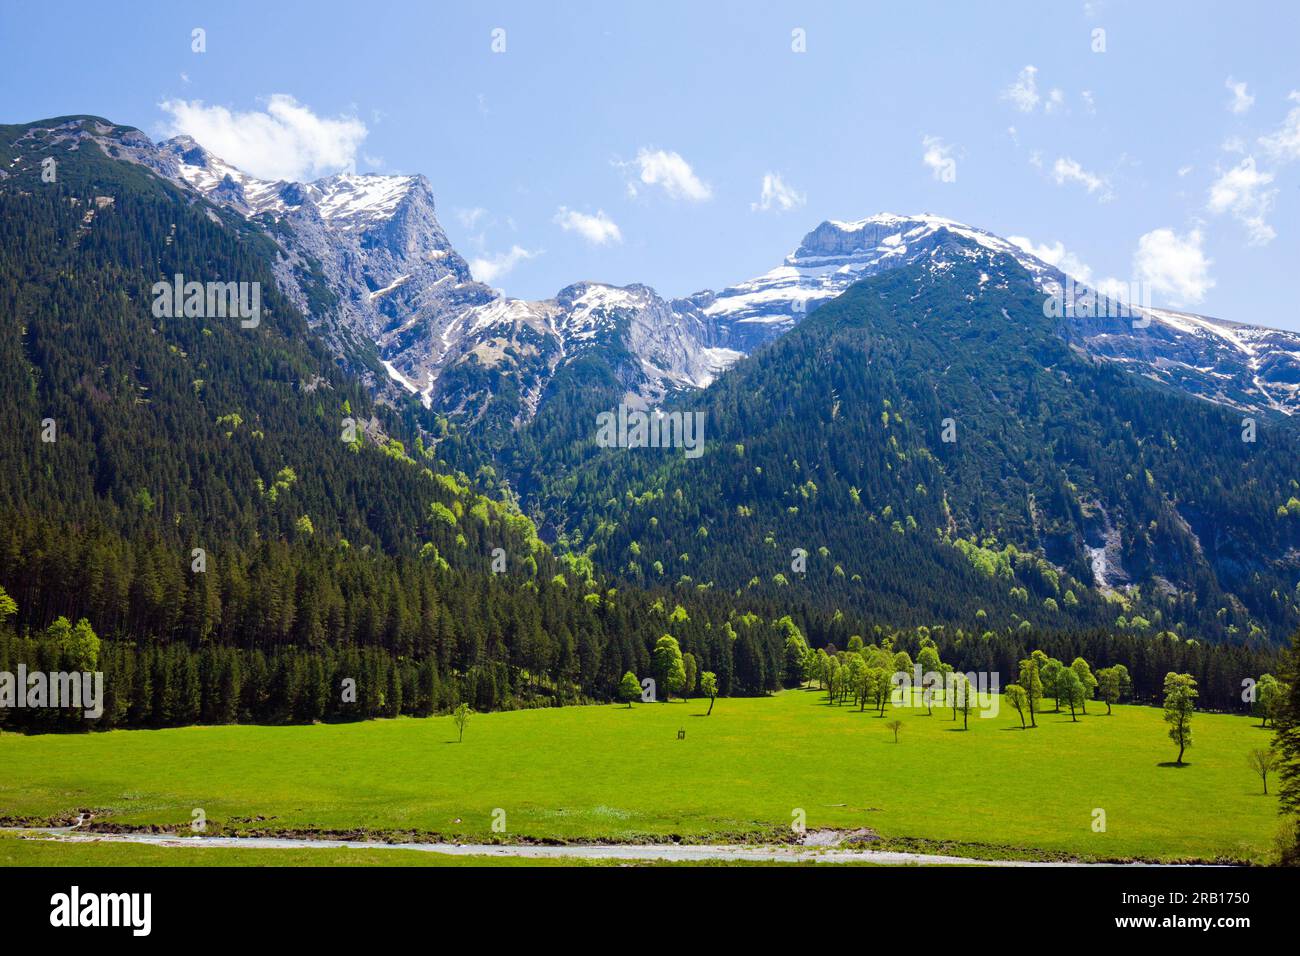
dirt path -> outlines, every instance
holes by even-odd
[[[370,849],[401,849],[455,856],[515,857],[533,859],[567,859],[690,862],[725,861],[731,862],[840,863],[873,863],[891,865],[971,865],[1028,867],[1101,865],[1097,864],[988,860],[931,854],[839,848],[834,846],[789,846],[634,844],[622,845],[510,845],[443,843],[402,843],[258,837],[181,837],[167,834],[74,832],[74,828],[4,828],[4,832],[21,833],[30,839],[82,843],[106,842],[133,843],[165,847],[239,847],[261,849],[359,848]]]

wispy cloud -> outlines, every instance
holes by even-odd
[[[1234,114],[1245,114],[1255,102],[1255,97],[1247,92],[1247,82],[1236,82],[1232,77],[1228,77],[1225,82],[1225,87],[1233,94],[1227,108]]]
[[[806,197],[787,184],[778,173],[769,172],[764,175],[762,179],[759,201],[751,204],[751,211],[768,211],[774,209],[787,211],[805,204]]]
[[[653,186],[661,189],[672,199],[700,202],[712,199],[712,188],[697,176],[690,164],[678,153],[665,150],[653,150],[642,148],[631,163],[617,163],[620,167],[632,170],[633,176],[628,183],[629,194],[636,197],[643,186]]]
[[[303,181],[341,170],[355,168],[357,153],[368,132],[366,125],[354,116],[323,117],[288,94],[276,93],[267,98],[265,110],[235,112],[223,106],[208,106],[199,100],[169,99],[159,105],[167,116],[166,135],[188,135],[213,153],[253,176],[273,180]]]
[[[471,260],[469,264],[472,275],[478,281],[490,284],[505,276],[521,262],[529,260],[541,255],[541,251],[530,251],[518,245],[513,245],[510,250],[499,254],[480,257]]]
[[[464,228],[471,230],[475,229],[482,220],[489,215],[488,210],[481,207],[474,207],[467,209],[457,209],[455,213],[457,219]]]
[[[1229,213],[1246,228],[1250,245],[1264,245],[1276,238],[1276,232],[1265,220],[1272,208],[1278,190],[1268,188],[1274,179],[1273,174],[1258,170],[1253,156],[1248,156],[1236,166],[1222,173],[1209,189],[1208,208],[1214,214]]]
[[[1074,253],[1068,250],[1059,240],[1051,244],[1037,244],[1027,237],[1019,236],[1008,236],[1009,241],[1031,255],[1057,268],[1086,286],[1112,298],[1120,300],[1127,300],[1129,293],[1128,286],[1120,280],[1113,277],[1099,278],[1095,276],[1092,268]]]
[[[1057,157],[1052,169],[1052,176],[1057,185],[1064,185],[1068,183],[1076,183],[1082,185],[1090,195],[1097,194],[1100,201],[1107,202],[1114,198],[1113,191],[1108,180],[1104,177],[1087,170],[1074,159],[1066,157]]]
[[[1037,68],[1032,65],[1026,65],[1020,72],[1015,82],[1003,90],[1002,97],[1011,102],[1014,107],[1022,112],[1031,112],[1037,107],[1041,98],[1037,89]]]
[[[1300,105],[1290,110],[1280,127],[1274,132],[1260,138],[1259,143],[1274,160],[1281,162],[1300,161]],[[1300,91],[1292,91],[1289,95],[1288,100],[1300,103]]]
[[[956,161],[953,155],[953,146],[944,143],[940,137],[925,135],[922,140],[922,163],[931,170],[932,176],[936,179],[947,182],[955,181]]]
[[[622,236],[619,226],[600,209],[594,215],[583,213],[560,206],[553,220],[566,232],[576,232],[587,241],[595,245],[602,245],[613,242],[622,242]]]

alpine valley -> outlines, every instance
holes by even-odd
[[[160,142],[99,117],[71,116],[0,128],[2,414],[20,425],[1,438],[0,578],[32,626],[84,613],[110,633],[221,637],[240,646],[322,646],[341,629],[365,644],[413,654],[406,635],[431,627],[441,674],[498,658],[468,619],[491,617],[526,651],[508,664],[535,676],[566,661],[587,696],[608,699],[622,672],[644,663],[667,606],[690,616],[682,647],[736,640],[736,620],[759,621],[728,688],[756,692],[781,679],[785,614],[818,646],[885,629],[923,626],[1011,670],[1025,647],[1080,636],[1138,646],[1272,648],[1300,624],[1300,447],[1300,333],[1157,308],[1078,308],[1077,282],[1018,243],[939,216],[881,214],[817,225],[768,273],[673,300],[647,286],[575,281],[541,302],[511,298],[475,279],[437,220],[432,185],[422,176],[334,175],[308,183],[259,181],[186,137]],[[216,281],[264,281],[262,326],[152,318],[151,283],[182,273]],[[620,408],[703,414],[703,455],[667,448],[610,448],[597,441],[597,416]],[[201,540],[222,542],[227,576],[201,593],[173,581]],[[412,576],[428,562],[459,583],[462,606],[424,595]],[[1215,664],[1203,693],[1231,699],[1229,668]],[[36,437],[48,417],[64,430],[53,447]],[[76,548],[33,545],[76,528]],[[505,549],[510,574],[488,574],[495,547]],[[363,441],[337,441],[342,420],[356,421]],[[262,620],[278,621],[274,638],[257,635]],[[57,163],[57,182],[41,179],[47,159]],[[557,648],[531,637],[564,633]]]

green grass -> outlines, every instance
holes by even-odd
[[[193,807],[205,809],[210,833],[293,831],[419,832],[472,841],[492,840],[492,810],[506,810],[506,839],[633,840],[670,836],[698,840],[787,831],[795,808],[804,809],[809,827],[869,827],[885,838],[986,845],[1094,858],[1258,859],[1266,855],[1277,823],[1275,798],[1261,796],[1259,780],[1245,766],[1246,753],[1272,739],[1246,718],[1198,713],[1187,767],[1164,766],[1176,756],[1158,709],[1128,706],[1107,717],[1100,702],[1076,724],[1065,714],[1042,713],[1038,730],[1023,731],[1009,707],[990,720],[972,715],[967,733],[943,711],[893,710],[904,723],[900,744],[873,713],[826,705],[820,692],[797,690],[762,699],[721,699],[708,719],[702,702],[553,709],[472,716],[462,745],[449,718],[384,720],[352,724],[284,727],[227,726],[77,735],[0,736],[0,817],[49,819],[93,808],[100,823],[189,827]],[[1106,811],[1106,833],[1092,831],[1094,807]]]

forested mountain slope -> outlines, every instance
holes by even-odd
[[[1286,419],[1262,419],[1244,428],[1242,414],[1134,375],[1070,345],[1059,319],[1049,318],[1031,276],[1011,257],[966,242],[962,254],[946,255],[864,280],[679,407],[704,413],[709,451],[699,460],[656,449],[598,449],[593,416],[615,389],[577,389],[525,434],[535,460],[523,482],[568,545],[632,579],[778,595],[894,621],[1025,628],[1092,625],[1215,640],[1268,635],[1281,641],[1296,624],[1297,545],[1300,541],[1300,453]],[[793,549],[807,551],[806,573],[792,571]]]
[[[480,709],[613,699],[623,674],[652,675],[655,642],[670,633],[697,672],[714,671],[722,694],[759,694],[798,679],[789,643],[845,646],[855,634],[915,647],[924,624],[957,665],[1012,667],[1031,642],[1066,657],[1091,647],[1146,674],[1170,665],[1214,677],[1214,704],[1229,705],[1239,673],[1259,671],[1255,651],[1206,649],[1199,641],[1278,633],[1293,624],[1292,452],[1270,422],[1245,446],[1229,411],[1167,391],[1072,351],[1043,314],[1039,295],[1014,262],[981,252],[872,277],[684,402],[705,414],[706,454],[691,461],[675,450],[596,448],[596,415],[627,397],[630,352],[607,355],[642,319],[603,311],[609,287],[565,289],[566,305],[613,335],[570,350],[549,377],[531,423],[514,423],[509,399],[487,433],[410,402],[385,403],[338,363],[337,341],[314,330],[282,284],[285,256],[265,226],[118,152],[150,146],[136,131],[88,116],[0,128],[0,412],[11,426],[0,434],[0,586],[17,607],[0,611],[0,671],[20,660],[70,668],[60,618],[86,618],[105,641],[100,659],[111,699],[105,726],[429,713],[467,702]],[[159,311],[155,284],[175,278],[204,283],[242,283],[260,290],[258,319]],[[326,311],[335,293],[306,264],[300,277]],[[1087,548],[1111,535],[1106,573],[1094,582]],[[510,387],[487,371],[467,389],[494,398]],[[955,420],[957,443],[942,442],[943,418]],[[805,572],[790,567],[794,548],[808,552]],[[355,699],[339,696],[345,679],[358,681]]]
[[[239,650],[245,675],[258,654],[270,660],[269,675],[235,710],[253,716],[338,714],[337,667],[368,688],[355,713],[446,707],[463,698],[485,708],[530,700],[607,699],[626,670],[646,672],[650,649],[667,624],[646,611],[651,595],[610,592],[588,567],[557,562],[511,502],[482,496],[426,449],[412,418],[374,404],[363,385],[342,372],[274,282],[275,249],[259,229],[133,164],[110,160],[94,142],[51,139],[43,127],[2,127],[0,198],[0,414],[9,425],[0,436],[0,584],[17,603],[16,631],[35,634],[59,616],[88,618],[101,636],[159,681],[185,686],[190,667],[224,668],[222,649]],[[699,601],[675,632],[733,693],[757,693],[780,681],[781,635],[758,618],[746,630],[760,668],[732,679],[731,644],[720,632],[733,611],[718,600]],[[193,281],[258,283],[261,320],[247,329],[238,317],[155,316],[153,285],[179,274]],[[183,719],[176,691],[157,699],[139,720],[163,723]],[[56,179],[41,179],[46,158],[56,160]],[[340,651],[373,652],[364,667]]]

